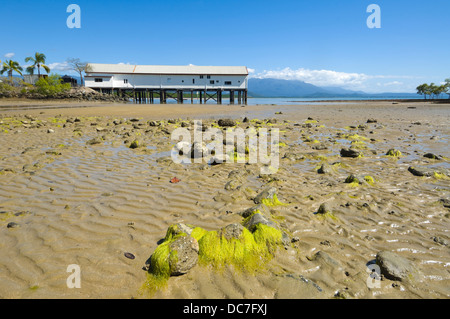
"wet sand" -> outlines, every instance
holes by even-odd
[[[449,171],[450,106],[444,104],[367,102],[281,106],[199,105],[139,105],[53,102],[41,103],[36,108],[23,110],[0,109],[0,298],[288,298],[448,298],[450,294],[449,210],[441,200],[450,198],[450,180],[446,174],[427,177],[416,177],[407,170],[411,166]],[[279,200],[289,205],[272,208],[284,219],[283,224],[292,236],[298,238],[291,250],[280,249],[266,271],[250,274],[230,268],[218,272],[206,266],[197,265],[186,275],[170,278],[167,287],[150,296],[141,291],[148,274],[143,267],[171,224],[182,222],[214,230],[242,220],[238,213],[254,205],[253,198],[267,186],[277,187]],[[237,119],[240,127],[255,126],[280,129],[280,141],[287,145],[280,147],[280,170],[269,177],[260,176],[260,165],[229,163],[212,166],[205,164],[176,164],[171,161],[169,152],[173,145],[169,133],[181,123],[168,124],[168,119],[203,120],[203,124],[215,124],[220,117]],[[384,278],[379,288],[368,288],[369,266],[380,250],[390,250],[413,262],[421,275],[413,281],[394,281]],[[339,155],[340,149],[351,145],[353,135],[358,133],[362,158],[344,158]],[[81,288],[68,288],[66,284],[69,264],[78,264],[81,270]],[[239,189],[225,190],[231,170],[249,170]],[[366,183],[353,187],[343,181],[351,174],[371,176],[376,180],[373,185]],[[320,218],[315,213],[323,202],[329,203],[336,218]],[[317,168],[324,163],[341,163],[332,174],[317,174]],[[300,290],[299,275],[316,284]],[[398,158],[384,156],[392,148],[400,150],[403,156]],[[130,150],[129,145],[136,138],[146,146]],[[426,152],[443,156],[440,160],[422,157]],[[326,253],[327,258],[313,258],[318,251]],[[161,126],[150,126],[148,121],[162,121]],[[124,256],[125,252],[133,253],[135,260]],[[88,142],[96,138],[101,142],[92,145]],[[377,119],[377,123],[366,123],[369,118]],[[169,183],[176,176],[180,183]],[[243,124],[244,116],[252,121]],[[327,149],[314,149],[323,144]],[[2,101],[3,106],[14,103]]]

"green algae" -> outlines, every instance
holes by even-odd
[[[278,199],[276,194],[274,194],[272,198],[265,198],[261,200],[261,203],[269,207],[274,206],[284,206],[288,204],[283,203]]]
[[[402,155],[402,153],[398,150],[394,149],[390,149],[386,154],[386,156],[397,157],[401,157]]]
[[[366,175],[365,177],[364,175],[364,179],[370,186],[371,184],[371,186],[375,184],[375,180],[372,176],[368,175]]]

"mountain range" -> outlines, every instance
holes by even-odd
[[[414,93],[368,93],[361,91],[354,91],[345,89],[338,87],[321,87],[298,80],[287,80],[267,78],[250,78],[248,81],[248,95],[251,97],[259,97],[257,98],[269,97],[276,98],[274,97],[307,98],[407,98],[416,98],[419,96]]]

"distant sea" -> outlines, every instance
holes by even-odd
[[[271,104],[280,105],[310,104],[312,102],[320,104],[322,102],[334,101],[338,102],[345,101],[380,100],[390,100],[413,99],[424,99],[420,96],[414,97],[410,97],[394,98],[386,96],[386,97],[352,97],[320,98],[294,98],[290,97],[286,98],[247,98],[248,105],[273,105]],[[228,105],[228,100],[224,98],[223,103]]]

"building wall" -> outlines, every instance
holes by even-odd
[[[147,89],[185,89],[187,90],[192,89],[196,90],[205,89],[247,89],[247,75],[229,75],[202,75],[154,75],[132,74],[116,74],[112,75],[100,74],[88,74],[85,78],[85,86],[93,88],[98,88]],[[95,79],[102,79],[102,82],[96,82]]]

